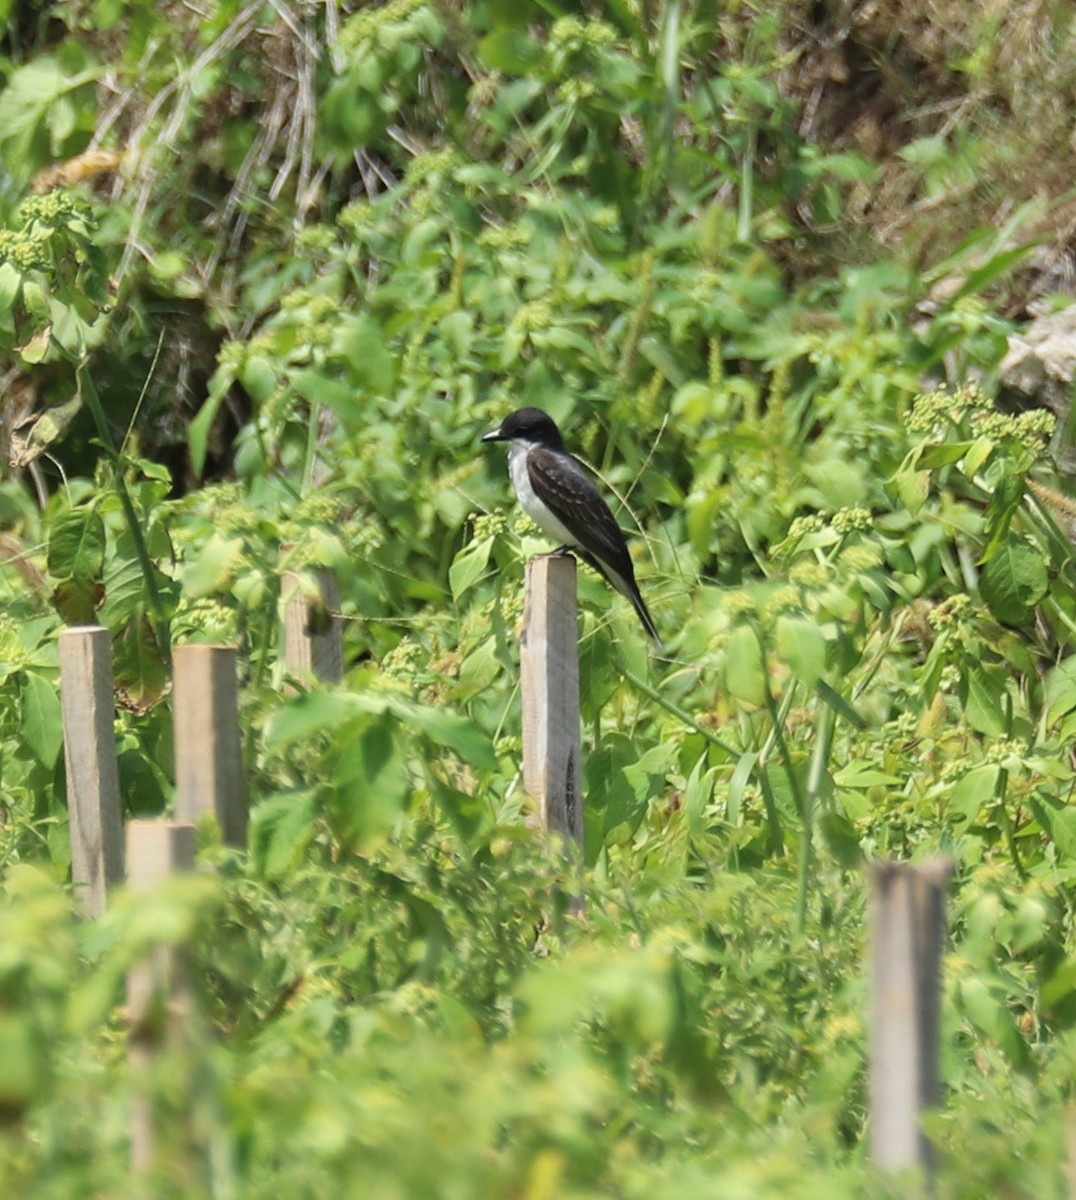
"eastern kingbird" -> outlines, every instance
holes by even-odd
[[[482,442],[505,441],[512,443],[508,458],[510,479],[523,509],[547,535],[561,543],[561,550],[573,549],[630,600],[651,639],[660,646],[660,636],[639,591],[625,537],[607,504],[578,460],[565,450],[561,435],[554,421],[540,408],[526,407],[508,414],[499,427],[483,435]]]

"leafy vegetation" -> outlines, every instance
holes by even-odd
[[[0,481],[0,905],[0,1178],[8,1195],[318,1196],[355,1190],[390,1196],[903,1195],[904,1182],[877,1178],[865,1155],[863,863],[948,853],[957,865],[945,977],[944,1104],[930,1119],[942,1196],[1060,1196],[1076,1005],[1072,730],[1076,719],[1071,503],[1051,472],[1052,416],[998,411],[994,375],[1021,299],[1056,289],[1035,242],[1069,202],[1036,168],[1057,122],[1042,119],[1042,63],[1017,58],[1009,36],[1036,13],[1051,18],[1035,54],[1058,67],[1071,61],[1068,6],[1044,3],[889,28],[882,11],[838,19],[821,5],[610,4],[599,18],[572,5],[393,1],[368,6],[63,2],[11,11],[0,60],[2,445],[13,470]],[[248,852],[202,846],[214,868],[80,926],[72,920],[55,640],[63,625],[93,620],[113,634],[120,776],[128,814],[162,813],[172,800],[169,654],[183,640],[226,641],[239,647],[252,812]],[[587,830],[580,863],[569,863],[533,829],[520,787],[516,647],[524,559],[545,545],[509,502],[503,460],[477,437],[521,403],[546,407],[618,500],[667,654],[651,657],[628,608],[593,575],[580,571]],[[347,677],[339,688],[295,692],[278,661],[279,578],[331,567],[341,586]],[[183,955],[191,993],[182,1032],[143,1069],[126,1055],[122,984],[128,967],[161,943]],[[150,1179],[130,1181],[129,1097],[147,1089],[157,1110],[158,1158]]]

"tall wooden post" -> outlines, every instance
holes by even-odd
[[[343,674],[342,625],[339,614],[340,594],[334,573],[327,569],[315,569],[304,573],[286,572],[282,578],[281,599],[284,612],[284,637],[283,658],[285,669],[298,677],[309,676],[328,683],[340,682]],[[315,594],[310,594],[310,583],[314,584]]]
[[[873,865],[870,912],[871,944],[870,1155],[879,1166],[894,1171],[931,1168],[931,1150],[919,1124],[922,1113],[938,1104],[940,1093],[938,1058],[941,959],[945,941],[944,896],[953,866],[948,859],[936,859],[920,864],[881,863]]]
[[[521,657],[523,772],[525,789],[537,802],[544,827],[562,834],[569,843],[582,844],[583,826],[576,581],[576,565],[573,557],[553,554],[535,557],[527,563]]]
[[[246,843],[247,806],[244,784],[239,724],[235,649],[224,646],[191,644],[176,647],[173,654],[173,695],[177,799],[176,816],[180,821],[196,824],[207,811],[215,814],[225,843],[242,848]]]
[[[184,990],[173,951],[168,946],[157,946],[129,971],[127,981],[127,1013],[130,1041],[129,1059],[135,1087],[132,1103],[130,1129],[131,1163],[133,1170],[144,1173],[152,1166],[154,1149],[152,1064],[163,1040],[175,1036],[184,1017],[181,999]],[[192,870],[195,859],[195,828],[190,824],[157,819],[142,819],[129,821],[126,834],[127,881],[132,892],[147,893],[175,872]]]
[[[104,914],[107,888],[123,880],[123,833],[114,725],[114,704],[110,638],[107,629],[98,626],[70,627],[59,635],[60,684],[72,862],[72,877],[77,908],[81,916],[93,918]]]

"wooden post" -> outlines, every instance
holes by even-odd
[[[893,1171],[917,1169],[930,1173],[932,1150],[920,1127],[921,1113],[939,1103],[940,1093],[938,1062],[940,967],[945,938],[945,891],[953,867],[948,859],[936,859],[917,865],[882,863],[873,865],[870,913],[871,939],[870,1134],[870,1157],[882,1168]]]
[[[59,635],[60,688],[63,725],[73,880],[77,910],[85,918],[99,917],[105,910],[107,888],[123,880],[123,834],[114,725],[114,702],[109,631],[100,626],[70,627]]]
[[[130,1122],[131,1164],[134,1171],[145,1172],[152,1166],[154,1143],[151,1065],[162,1040],[175,1035],[182,1018],[182,985],[172,951],[167,946],[157,946],[127,974],[127,1014],[130,1042],[129,1057],[134,1084]],[[157,819],[131,820],[127,827],[126,848],[128,885],[133,892],[147,893],[174,872],[192,870],[195,858],[195,830],[193,825]]]
[[[524,788],[537,801],[543,827],[562,834],[568,843],[582,844],[582,771],[581,758],[576,587],[576,564],[572,556],[555,554],[535,557],[527,563],[521,655],[523,758]]]
[[[343,674],[342,625],[339,614],[340,594],[334,573],[327,569],[314,569],[304,572],[288,572],[283,575],[281,596],[284,613],[284,639],[283,658],[285,669],[296,676],[313,678],[331,683],[340,682]],[[310,581],[316,587],[316,594],[310,595]]]
[[[177,796],[176,815],[179,821],[197,824],[205,813],[215,813],[223,840],[230,846],[243,847],[246,843],[247,810],[243,774],[238,711],[235,650],[231,647],[195,644],[176,647],[173,654],[173,700]]]

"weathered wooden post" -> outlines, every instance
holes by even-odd
[[[158,945],[127,974],[127,1014],[130,1042],[129,1058],[134,1085],[130,1118],[131,1165],[135,1171],[144,1172],[152,1165],[154,1150],[153,1107],[151,1065],[164,1039],[174,1036],[182,1019],[183,985],[172,949]],[[127,883],[133,892],[146,893],[174,873],[193,869],[195,858],[195,829],[192,824],[156,819],[130,820],[126,832]]]
[[[936,859],[920,864],[876,863],[872,868],[871,904],[870,1155],[884,1169],[894,1171],[917,1169],[929,1174],[932,1163],[931,1148],[921,1129],[920,1116],[940,1101],[938,1057],[941,961],[945,940],[945,892],[953,868],[949,859]]]
[[[72,876],[78,913],[90,919],[104,914],[107,890],[123,880],[123,833],[114,725],[114,703],[110,636],[106,629],[98,626],[68,627],[59,636],[60,684],[72,862]]]
[[[175,647],[173,654],[173,692],[176,780],[176,817],[182,822],[196,824],[205,813],[214,813],[224,841],[229,845],[242,848],[246,843],[247,811],[239,723],[235,649],[224,646],[192,644]]]
[[[331,570],[318,568],[303,572],[286,572],[282,578],[281,599],[284,615],[284,635],[283,660],[286,670],[300,678],[308,676],[329,683],[340,682],[343,674],[342,625],[339,614],[340,595],[335,576]]]
[[[525,790],[537,802],[543,827],[561,834],[569,846],[582,844],[583,832],[582,760],[581,753],[576,584],[576,564],[572,556],[555,554],[534,557],[527,563],[521,653],[523,772]]]

